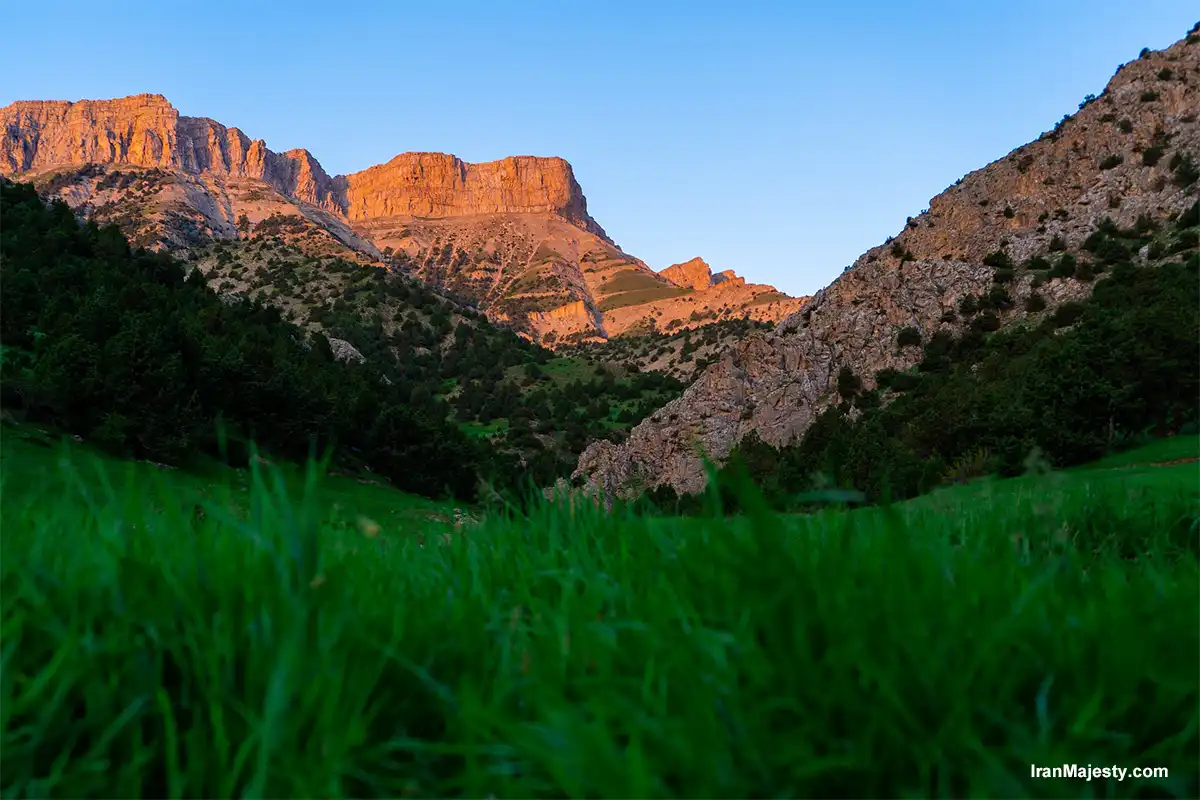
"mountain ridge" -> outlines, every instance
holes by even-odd
[[[695,327],[714,320],[739,318],[778,321],[804,303],[766,285],[750,284],[731,292],[737,282],[708,279],[710,291],[678,286],[617,246],[588,212],[585,197],[569,162],[557,157],[515,156],[474,165],[445,153],[401,153],[386,162],[346,175],[330,176],[307,148],[273,152],[264,142],[208,118],[183,116],[162,94],[143,94],[109,100],[19,101],[0,109],[0,174],[34,181],[43,193],[64,198],[77,212],[120,225],[136,244],[152,248],[184,249],[200,247],[212,239],[240,237],[269,219],[290,216],[324,230],[360,259],[409,271],[478,305],[493,321],[510,326],[544,344],[602,340],[630,332]]]
[[[356,219],[403,213],[443,216],[489,213],[554,213],[607,240],[604,230],[587,214],[586,200],[568,162],[559,157],[511,156],[491,162],[468,163],[449,153],[403,152],[385,162],[349,174],[330,176],[306,147],[279,152],[269,150],[264,139],[252,139],[238,128],[224,125],[209,118],[183,116],[162,94],[140,94],[108,100],[50,101],[17,101],[0,110],[7,135],[0,143],[0,163],[10,177],[70,165],[105,164],[182,169],[189,174],[260,178],[282,193],[322,209]],[[43,143],[42,130],[66,129]],[[416,197],[403,197],[404,188],[417,191]],[[453,202],[466,192],[467,202]]]
[[[1194,203],[1200,160],[1200,38],[1195,27],[1188,36],[1162,51],[1148,51],[1116,71],[1099,97],[1090,96],[1051,131],[964,177],[929,202],[928,210],[908,219],[900,233],[861,255],[854,264],[769,334],[754,334],[734,344],[679,397],[634,428],[625,443],[595,442],[582,454],[572,481],[607,496],[627,496],[665,485],[683,493],[697,493],[707,484],[704,456],[719,463],[751,432],[773,447],[796,442],[824,409],[838,402],[838,378],[843,370],[870,391],[880,370],[908,370],[921,360],[921,348],[911,345],[939,334],[955,335],[979,325],[991,330],[1046,313],[1089,293],[1094,275],[1085,243],[1108,223],[1124,228],[1159,224]]]

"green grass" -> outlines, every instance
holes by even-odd
[[[1157,440],[1138,448],[1107,457],[1080,469],[1101,469],[1137,465],[1160,464],[1172,462],[1200,459],[1200,435],[1183,435]]]
[[[664,299],[690,294],[694,290],[675,287],[664,286],[606,295],[597,306],[600,311],[609,311],[624,307],[649,303]]]
[[[192,476],[99,458],[83,447],[39,446],[5,430],[0,475],[3,558],[0,562],[2,796],[604,797],[695,796],[1197,796],[1200,587],[1196,464],[1064,472],[950,488],[889,509],[681,519],[545,505],[526,518],[496,516],[456,533],[428,516],[440,507],[389,490],[285,469]],[[1030,765],[1168,766],[1172,777],[1160,783],[1032,780]],[[1129,463],[1160,461],[1158,443]]]
[[[548,360],[540,366],[540,372],[551,380],[556,385],[566,384],[572,381],[591,381],[597,377],[596,372],[597,362],[578,357],[556,357]],[[524,376],[525,366],[516,366],[508,369],[507,374],[510,379],[519,381]]]
[[[474,437],[488,437],[506,431],[509,426],[509,422],[507,418],[497,418],[485,423],[476,421],[464,422],[459,423],[459,427],[467,434]]]
[[[659,300],[693,293],[693,289],[676,287],[664,281],[636,270],[625,270],[617,273],[601,287],[605,295],[597,306],[601,312],[628,306],[652,302]]]

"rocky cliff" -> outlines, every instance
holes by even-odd
[[[720,461],[752,430],[770,444],[781,445],[795,441],[833,400],[836,374],[846,365],[870,388],[881,368],[908,369],[920,359],[920,347],[899,347],[896,334],[909,325],[926,337],[942,329],[957,335],[967,324],[955,311],[966,296],[987,292],[995,275],[998,251],[1016,266],[1035,255],[1075,252],[1105,216],[1128,228],[1140,217],[1158,223],[1195,203],[1200,152],[1200,37],[1194,29],[1190,38],[1121,67],[1098,98],[1089,98],[1045,136],[966,176],[930,202],[929,209],[908,220],[899,235],[862,255],[847,271],[767,335],[754,335],[734,345],[681,396],[635,428],[625,443],[596,442],[583,453],[573,479],[609,494],[628,494],[665,483],[682,492],[698,492],[705,484],[701,453]],[[999,314],[1000,325],[1014,324],[1026,316],[1024,301],[1033,293],[1034,274],[1018,266],[1009,285],[1014,307]],[[1036,290],[1050,308],[1090,292],[1089,281],[1057,276]]]
[[[588,215],[585,198],[569,164],[561,158],[513,157],[481,164],[468,164],[451,155],[439,153],[404,153],[381,165],[375,166],[341,179],[344,186],[342,197],[344,211],[351,220],[401,216],[450,217],[511,213],[544,213],[559,216],[602,238],[607,238],[602,228]]]
[[[383,164],[346,176],[330,177],[306,149],[272,152],[261,139],[252,140],[236,128],[228,128],[210,119],[181,116],[163,95],[146,94],[111,100],[17,102],[0,110],[0,118],[6,134],[0,142],[0,168],[7,176],[41,172],[56,167],[90,164],[178,169],[188,174],[257,178],[285,195],[356,220],[400,215],[440,217],[505,213],[554,213],[602,237],[605,233],[587,214],[586,201],[569,164],[561,158],[512,157],[484,164],[468,164],[451,155],[436,153],[404,153]]]
[[[710,267],[702,258],[696,257],[684,262],[672,265],[662,270],[659,274],[678,287],[702,290],[710,288],[713,284],[713,275]]]
[[[57,196],[99,222],[119,224],[138,246],[175,248],[202,246],[208,239],[244,235],[271,218],[300,219],[330,234],[339,244],[367,258],[388,260],[474,302],[494,320],[510,324],[545,344],[601,339],[631,330],[690,327],[714,320],[746,317],[779,321],[798,303],[768,286],[748,285],[728,272],[715,277],[700,258],[657,274],[618,248],[588,213],[586,200],[570,165],[564,159],[521,156],[475,165],[442,153],[406,153],[357,173],[330,177],[306,149],[272,152],[265,142],[206,118],[182,116],[162,95],[145,94],[113,100],[68,102],[17,102],[0,110],[0,173],[34,181],[44,193]],[[694,274],[694,280],[671,280],[676,273]]]

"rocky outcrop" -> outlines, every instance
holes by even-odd
[[[383,164],[346,176],[330,177],[307,150],[270,151],[263,140],[252,140],[236,128],[228,128],[210,119],[181,116],[163,95],[145,94],[111,100],[16,102],[0,110],[0,121],[6,134],[0,141],[0,171],[12,176],[72,165],[98,164],[177,169],[187,174],[257,178],[285,195],[354,220],[404,215],[442,217],[506,213],[543,213],[557,215],[603,238],[605,232],[587,213],[585,198],[569,164],[561,158],[513,157],[482,164],[468,164],[453,156],[439,153],[404,153]]]
[[[737,276],[734,270],[725,270],[712,276],[712,281],[714,285],[718,284],[729,283],[740,285],[745,285],[745,279]]]
[[[681,263],[672,265],[660,271],[659,274],[678,287],[702,290],[710,288],[714,282],[710,266],[701,258],[697,257]]]
[[[600,237],[607,238],[603,230],[587,213],[586,200],[569,164],[561,158],[513,157],[481,164],[468,164],[451,155],[436,153],[404,153],[385,163],[342,178],[344,211],[351,220],[400,216],[450,217],[508,213],[544,213],[559,216]]]
[[[552,331],[556,338],[576,334],[605,336],[603,316],[583,301],[574,301],[545,312],[536,312],[530,315],[530,324],[534,332],[540,340]]]
[[[257,178],[282,193],[321,208],[335,210],[343,201],[334,195],[334,182],[305,149],[279,154],[268,149],[263,140],[252,140],[236,128],[228,128],[207,118],[183,117],[162,95],[144,94],[114,100],[69,102],[61,101],[16,102],[0,110],[0,118],[7,136],[0,140],[0,169],[10,175],[39,172],[62,166],[97,164],[176,169],[188,174]]]
[[[719,462],[752,430],[775,446],[794,442],[833,400],[837,372],[846,365],[871,389],[876,372],[884,368],[907,369],[921,357],[920,347],[899,347],[895,337],[901,328],[913,326],[926,338],[941,329],[957,334],[965,325],[953,313],[962,297],[987,291],[996,269],[981,262],[992,253],[1003,250],[1014,263],[1055,249],[1076,250],[1105,216],[1128,228],[1142,216],[1160,222],[1194,204],[1200,181],[1182,187],[1177,166],[1188,157],[1200,165],[1200,40],[1188,45],[1186,40],[1121,67],[1099,98],[1090,99],[1046,136],[965,177],[937,197],[894,238],[862,255],[849,269],[770,333],[737,342],[679,398],[636,426],[625,443],[595,442],[582,454],[574,479],[610,495],[629,495],[663,483],[683,492],[696,492],[706,484],[702,454]],[[1036,291],[1051,307],[1089,293],[1092,284],[1070,278],[1054,278]],[[1025,317],[1024,301],[1032,291],[1030,274],[1018,274],[1009,286],[1016,308],[1001,315],[1001,324],[1010,324]]]
[[[328,339],[330,347],[335,359],[345,362],[363,363],[366,359],[359,350],[346,340],[330,337]]]

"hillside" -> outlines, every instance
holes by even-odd
[[[1138,59],[1121,67],[1098,97],[1089,97],[1045,135],[955,182],[886,242],[864,253],[848,270],[769,334],[750,336],[732,346],[678,398],[638,426],[624,443],[595,442],[582,456],[573,480],[608,494],[627,494],[658,486],[694,493],[706,484],[702,453],[720,462],[751,433],[767,445],[784,446],[798,441],[825,409],[843,402],[838,377],[865,393],[878,388],[880,373],[905,373],[927,357],[922,343],[1040,322],[1070,302],[1087,298],[1099,271],[1121,264],[1145,264],[1196,257],[1196,231],[1184,217],[1195,204],[1200,173],[1200,36],[1191,36],[1160,52],[1144,51]]]
[[[329,176],[307,149],[273,152],[261,141],[207,118],[182,116],[163,96],[146,94],[111,100],[69,102],[21,101],[1,109],[0,174],[34,183],[45,196],[60,198],[98,223],[117,223],[136,246],[171,249],[204,246],[213,240],[234,239],[270,218],[297,218],[325,233],[351,260],[386,264],[409,272],[474,304],[492,320],[510,326],[544,345],[604,339],[624,334],[698,326],[709,320],[740,318],[779,321],[802,303],[769,287],[735,280],[683,287],[622,251],[588,213],[585,198],[569,164],[562,159],[519,156],[475,165],[441,153],[403,153],[383,164],[347,175]]]

